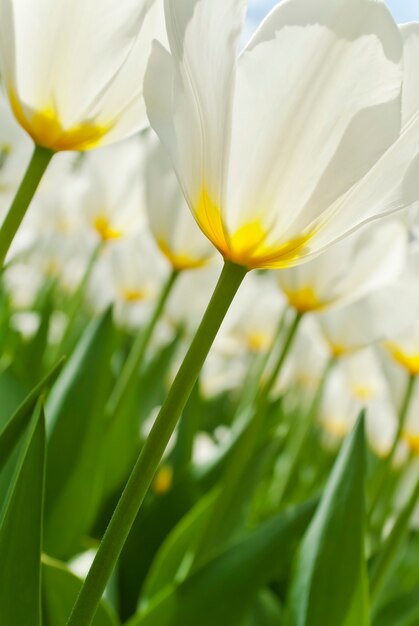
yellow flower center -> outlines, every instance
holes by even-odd
[[[153,491],[158,495],[163,495],[168,492],[171,488],[173,483],[173,470],[171,466],[165,465],[159,470],[153,482],[152,487]]]
[[[209,262],[209,258],[193,258],[190,254],[176,253],[172,251],[167,243],[161,239],[157,242],[161,251],[167,259],[171,265],[173,269],[177,271],[181,271],[191,269],[196,269],[204,266]]]
[[[65,129],[60,120],[59,115],[54,105],[52,105],[40,111],[36,111],[29,117],[26,113],[14,90],[10,87],[9,94],[11,106],[14,114],[18,122],[32,138],[37,145],[47,148],[55,152],[72,150],[76,151],[85,150],[96,147],[101,140],[112,128],[113,124],[101,125],[89,120],[75,126],[69,129]]]
[[[121,298],[127,303],[134,303],[139,302],[145,299],[146,295],[145,290],[137,289],[121,289]]]
[[[415,454],[419,454],[419,434],[415,434],[406,432],[402,435],[412,453]]]
[[[334,437],[341,439],[345,438],[349,431],[348,424],[344,421],[340,419],[336,419],[332,420],[326,420],[322,422],[322,426],[326,432]]]
[[[94,219],[93,224],[102,241],[107,241],[119,239],[121,238],[123,234],[122,231],[115,229],[111,224],[108,218],[104,215],[99,215]]]
[[[305,313],[319,309],[323,306],[312,287],[307,286],[296,291],[285,290],[285,295],[286,295],[290,305],[297,311],[301,313]]]
[[[410,354],[406,352],[399,346],[391,342],[387,342],[387,347],[394,360],[407,370],[410,374],[415,375],[419,375],[419,354]]]
[[[366,386],[360,385],[354,385],[350,388],[354,396],[358,399],[362,401],[371,399],[374,395],[374,389],[365,385]]]
[[[267,349],[270,343],[270,336],[267,334],[262,332],[258,332],[254,332],[249,334],[247,338],[247,341],[249,349],[254,352],[259,352]]]
[[[224,258],[242,266],[252,269],[284,268],[289,266],[303,255],[314,233],[310,232],[294,238],[279,246],[275,247],[267,245],[268,232],[263,223],[263,219],[256,219],[249,223],[242,226],[233,233],[228,233],[222,221],[220,208],[212,199],[205,186],[201,192],[195,211],[196,218],[203,232],[218,249]]]
[[[342,344],[334,343],[329,341],[328,343],[331,354],[331,356],[335,358],[336,359],[340,358],[344,356],[349,352],[347,348]]]

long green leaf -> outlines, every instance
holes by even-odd
[[[246,616],[256,598],[258,592],[273,576],[280,560],[289,560],[295,543],[301,536],[310,520],[314,510],[314,503],[308,503],[294,510],[285,512],[264,524],[247,537],[209,561],[183,582],[167,586],[152,600],[145,610],[130,621],[128,626],[207,626],[238,626]]]
[[[10,366],[0,373],[0,396],[1,400],[0,419],[0,429],[2,429],[9,420],[11,415],[14,413],[26,396],[27,390],[25,386],[18,378],[11,369]]]
[[[212,491],[202,498],[174,528],[161,547],[154,561],[144,585],[142,593],[142,603],[144,607],[149,600],[155,596],[166,586],[177,580],[181,567],[192,555],[204,529],[208,513],[213,505],[216,492]]]
[[[43,617],[44,626],[65,626],[69,615],[82,585],[82,580],[69,571],[64,564],[44,557],[42,565]],[[100,604],[96,615],[91,626],[118,626],[118,619],[104,599]]]
[[[365,509],[364,486],[366,457],[364,427],[364,419],[361,418],[351,436],[347,438],[328,481],[321,503],[311,524],[303,540],[296,560],[289,601],[289,621],[292,626],[349,626],[346,620],[353,610],[359,622],[350,626],[363,626],[368,624],[368,606],[359,607],[360,597],[365,599],[364,588],[360,590],[359,583],[365,571],[364,544]]]
[[[107,311],[103,316],[89,325],[77,347],[52,390],[46,406],[47,426],[50,433],[48,451],[46,490],[45,533],[46,550],[49,555],[64,558],[70,556],[77,550],[79,537],[88,531],[96,513],[100,495],[100,482],[102,478],[102,445],[104,433],[104,408],[111,382],[111,360],[114,332],[111,312]]]
[[[42,522],[44,486],[45,454],[45,428],[43,411],[39,406],[35,413],[13,482],[10,488],[8,500],[4,509],[0,525],[0,620],[5,626],[14,625],[41,626],[40,560],[41,556]]]
[[[62,367],[64,360],[62,359],[51,371],[30,393],[17,409],[0,432],[0,471],[4,466],[27,425],[29,421],[39,397],[43,394],[44,390],[52,383],[58,374]]]
[[[267,590],[264,590],[259,594],[252,612],[243,626],[279,626],[281,623],[281,617],[282,613],[280,604],[274,594]]]
[[[419,589],[415,589],[404,594],[383,605],[376,615],[372,622],[373,626],[417,626],[419,623]]]

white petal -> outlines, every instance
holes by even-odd
[[[130,109],[130,103],[137,111],[129,124],[125,123],[118,138],[145,124],[144,104],[141,104],[141,84],[153,37],[160,31],[152,19],[158,10],[153,7],[154,0],[128,0],[116,3],[112,0],[0,0],[0,37],[2,44],[3,70],[7,89],[13,89],[28,115],[53,110],[57,112],[62,128],[69,129],[84,122],[94,121],[115,126],[122,111]]]
[[[419,187],[415,182],[415,175],[419,168],[418,152],[419,148],[419,110],[404,128],[400,136],[364,177],[330,207],[324,216],[315,235],[310,242],[311,251],[315,253],[347,234],[369,220],[384,216],[409,207],[419,200]]]
[[[411,117],[419,109],[419,23],[411,23],[401,26],[401,30],[404,40],[404,78],[402,103],[403,123],[407,123]]]
[[[214,248],[201,232],[188,207],[169,159],[159,140],[154,134],[151,133],[147,136],[142,138],[142,146],[146,156],[145,172],[146,188],[146,203],[150,226],[153,233],[162,250],[177,269],[194,268],[206,263],[214,254]]]
[[[288,294],[292,304],[306,306],[310,309],[323,309],[353,301],[370,292],[379,289],[392,282],[399,275],[406,263],[408,247],[408,235],[406,226],[399,220],[385,220],[367,226],[329,248],[316,258],[303,264],[277,272],[278,282],[282,289]]]
[[[401,85],[402,40],[397,27],[385,7],[380,3],[358,0],[354,2],[325,0],[292,0],[281,4],[271,13],[240,58],[237,73],[237,86],[234,104],[232,149],[228,204],[228,225],[233,231],[242,225],[260,219],[270,231],[272,244],[300,236],[327,207],[346,191],[369,169],[398,135],[400,124],[399,100]]]
[[[191,206],[196,207],[203,187],[208,187],[216,203],[222,195],[225,161],[228,148],[231,123],[231,105],[234,86],[236,57],[244,18],[246,2],[241,0],[167,0],[165,5],[168,34],[172,59],[155,45],[146,78],[145,93],[148,114],[152,125],[169,151],[182,186]],[[160,71],[165,80],[161,79]]]

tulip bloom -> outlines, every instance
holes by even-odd
[[[0,0],[0,66],[2,78],[16,119],[32,138],[35,143],[35,150],[19,189],[0,230],[0,266],[4,261],[7,253],[52,156],[59,151],[75,150],[79,151],[114,142],[133,133],[146,125],[145,105],[143,99],[143,79],[152,39],[159,34],[161,23],[161,0],[126,0],[117,4],[112,0],[6,0]]]
[[[389,387],[379,361],[372,349],[366,349],[339,362],[336,367],[331,373],[326,385],[319,416],[319,421],[331,441],[340,440],[345,437],[352,428],[362,409],[366,409],[366,417],[367,435],[371,447],[378,456],[386,456],[390,450],[395,437],[397,426],[397,416]]]
[[[246,5],[244,0],[166,0],[166,18],[170,52],[155,42],[145,80],[145,96],[150,122],[168,149],[190,207],[200,227],[225,258],[247,268],[284,268],[315,254],[369,218],[395,210],[406,204],[406,188],[400,183],[417,149],[419,133],[419,111],[401,133],[401,98],[403,71],[403,39],[384,3],[365,0],[289,0],[278,5],[265,20],[243,52],[237,56]]]
[[[408,247],[408,234],[407,229],[400,220],[386,220],[367,226],[331,246],[316,258],[304,264],[282,270],[275,273],[279,285],[293,308],[300,313],[323,311],[335,306],[347,304],[384,287],[394,281],[402,270],[406,262]]]
[[[2,76],[16,119],[38,145],[55,152],[65,150],[83,150],[120,139],[147,125],[142,93],[142,82],[152,41],[159,33],[161,26],[160,3],[147,0],[127,0],[117,3],[111,0],[0,0],[0,42]]]
[[[419,322],[416,321],[414,325],[407,330],[388,341],[386,345],[394,360],[412,375],[419,375]]]
[[[201,232],[191,215],[168,157],[160,143],[154,134],[144,138],[145,162],[146,206],[151,230],[161,250],[174,270],[179,271],[198,268],[207,264],[214,255],[214,249]]]
[[[392,282],[361,297],[345,306],[338,307],[319,313],[317,317],[325,337],[333,354],[338,357],[365,347],[383,340],[399,336],[412,326],[419,316],[419,289],[418,250],[413,246],[409,253],[405,267],[398,275],[394,277]]]

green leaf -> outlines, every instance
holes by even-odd
[[[65,565],[57,561],[44,557],[42,565],[43,616],[44,626],[65,626],[75,601],[80,591],[83,581],[77,577],[67,569]],[[116,616],[104,599],[102,600],[91,626],[118,626],[119,622]]]
[[[157,596],[153,598],[145,609],[129,622],[129,626],[208,626],[239,626],[251,608],[258,592],[273,576],[280,560],[288,560],[295,541],[301,536],[310,520],[314,509],[313,503],[309,503],[290,511],[285,512],[267,522],[231,547],[214,557],[184,581],[166,586]]]
[[[40,570],[45,458],[45,428],[43,411],[39,406],[36,410],[19,462],[0,523],[0,608],[1,624],[8,625],[41,626]]]
[[[19,406],[24,399],[26,394],[26,388],[18,379],[9,368],[0,373],[0,396],[1,400],[0,423],[0,429],[4,426],[10,418],[10,417]]]
[[[0,517],[6,501],[6,496],[18,464],[25,441],[23,435],[29,423],[38,400],[57,375],[62,365],[61,361],[31,392],[20,405],[11,417],[7,415],[8,421],[0,432]]]
[[[168,535],[191,507],[196,497],[186,477],[162,494],[150,494],[144,507],[138,516],[132,528],[120,558],[118,570],[119,596],[119,608],[121,616],[126,620],[135,613],[142,586],[158,551]]]
[[[161,547],[154,561],[144,585],[142,593],[142,603],[144,607],[151,598],[156,595],[166,586],[177,580],[182,564],[187,564],[188,558],[193,552],[201,536],[206,523],[208,513],[213,505],[216,492],[212,491],[201,499],[181,520],[170,533]]]
[[[365,508],[364,488],[366,457],[364,429],[364,418],[361,417],[351,436],[345,442],[328,481],[321,503],[300,547],[296,560],[289,599],[289,620],[292,626],[349,626],[347,620],[352,611],[357,615],[358,621],[350,626],[361,626],[368,623],[368,606],[365,606],[365,588],[359,589],[359,582],[365,571],[364,544]]]
[[[364,563],[362,567],[354,595],[351,604],[344,621],[344,626],[370,626],[369,612],[368,609],[370,601],[369,596],[368,577],[366,563]]]
[[[23,342],[19,356],[19,370],[23,379],[31,386],[45,373],[45,354],[47,349],[48,343],[50,324],[54,308],[54,294],[56,286],[56,279],[49,279],[45,283],[38,297],[38,301],[35,305],[35,310],[39,316],[40,322],[39,326],[35,334],[28,340]]]
[[[164,399],[166,391],[165,383],[167,371],[179,343],[179,334],[161,350],[148,365],[144,372],[138,372],[138,376],[129,385],[117,415],[112,415],[106,432],[104,453],[106,466],[104,493],[104,497],[113,495],[117,489],[126,482],[141,449],[140,424],[147,418],[154,407],[160,405]],[[114,454],[117,447],[119,454]]]
[[[282,613],[280,605],[277,598],[269,590],[265,589],[259,594],[251,614],[243,626],[279,626],[281,623],[281,617]]]
[[[404,542],[408,534],[410,520],[418,503],[419,497],[419,480],[412,491],[402,509],[398,514],[391,530],[373,561],[370,570],[370,584],[372,604],[375,610],[376,603],[380,598],[382,588],[388,577],[395,565],[397,557]]]
[[[57,376],[63,365],[62,359],[51,371],[30,393],[18,407],[14,413],[0,432],[0,470],[2,469],[20,438],[29,421],[38,400],[45,390]]]
[[[104,434],[104,406],[109,393],[111,378],[110,368],[114,333],[111,311],[107,311],[103,316],[89,325],[77,347],[52,390],[46,406],[47,425],[50,435],[48,450],[46,491],[45,534],[46,552],[54,556],[67,558],[77,550],[79,537],[89,531],[96,514],[101,492],[102,468],[102,446]]]
[[[376,615],[372,622],[373,626],[416,626],[419,622],[419,589],[416,588],[394,599],[390,602],[382,606]]]

